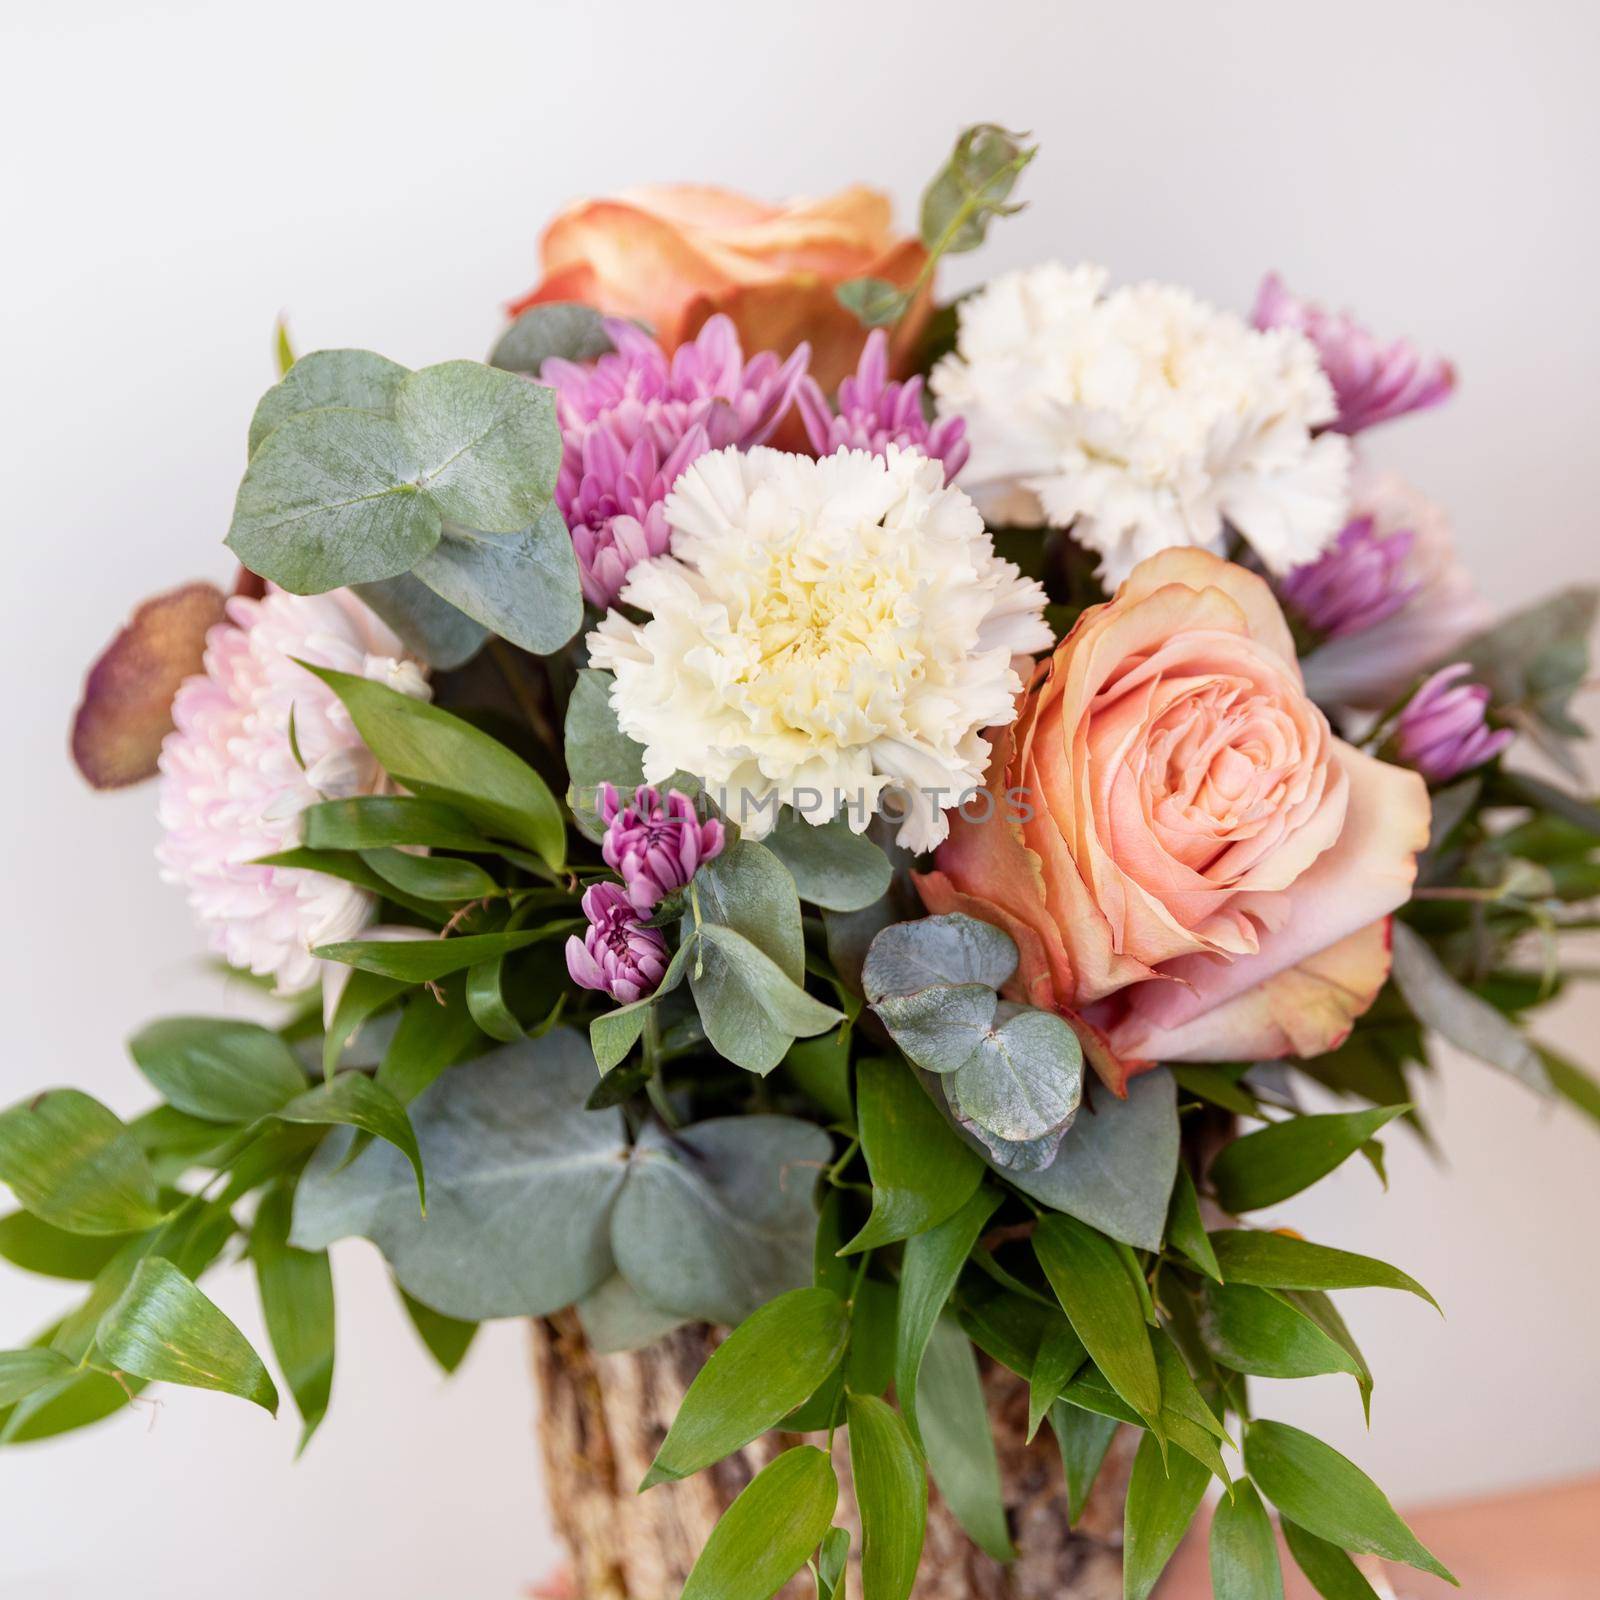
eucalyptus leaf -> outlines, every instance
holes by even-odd
[[[863,988],[870,1004],[887,995],[905,995],[944,985],[977,984],[996,990],[1004,985],[1015,970],[1018,958],[1015,945],[1004,932],[985,922],[957,913],[894,924],[882,930],[872,942],[862,973]]]
[[[1211,1476],[1204,1467],[1185,1454],[1173,1454],[1164,1461],[1157,1438],[1148,1432],[1139,1440],[1125,1506],[1123,1556],[1125,1600],[1146,1600],[1191,1524]]]
[[[1418,1542],[1378,1487],[1347,1458],[1307,1433],[1283,1423],[1259,1419],[1248,1425],[1243,1446],[1246,1466],[1252,1479],[1285,1518],[1347,1551],[1370,1553],[1410,1565],[1455,1584],[1454,1576]]]
[[[983,1164],[946,1123],[903,1061],[870,1057],[857,1064],[857,1103],[861,1143],[873,1186],[871,1213],[865,1225],[845,1248],[855,1252],[924,1232],[961,1210],[980,1185]]]
[[[537,303],[520,313],[499,337],[488,360],[493,367],[537,378],[545,361],[553,357],[575,362],[592,361],[614,349],[600,313],[588,305],[566,302]]]
[[[904,995],[884,995],[872,1003],[872,1008],[903,1052],[922,1069],[937,1074],[954,1074],[979,1055],[993,1025],[1000,1001],[993,989],[978,983],[939,985]]]
[[[582,623],[583,605],[576,557],[570,534],[553,500],[529,526],[509,533],[483,533],[447,520],[439,541],[413,568],[414,576],[454,608],[516,646],[539,655],[553,654],[569,641]]]
[[[1384,1126],[1409,1108],[1403,1104],[1356,1112],[1295,1116],[1245,1135],[1225,1146],[1212,1162],[1209,1175],[1219,1203],[1234,1215],[1272,1205],[1308,1188],[1355,1153]]]
[[[489,629],[454,606],[409,572],[392,577],[353,585],[354,592],[392,629],[407,649],[439,671],[453,671],[473,659],[487,638]]]
[[[948,160],[927,187],[922,198],[920,221],[921,241],[935,258],[942,254],[968,252],[982,245],[991,219],[1013,213],[1020,207],[1006,203],[1021,172],[1037,153],[1037,148],[1024,145],[1025,134],[1012,133],[994,124],[978,124],[963,130]]]
[[[214,1123],[246,1123],[274,1110],[306,1088],[306,1078],[288,1045],[269,1029],[243,1020],[218,1017],[178,1016],[151,1023],[130,1038],[128,1049],[140,1071],[174,1108]]]
[[[610,697],[613,680],[612,674],[586,667],[580,670],[567,706],[564,728],[565,756],[570,782],[569,801],[579,826],[593,838],[601,832],[595,812],[595,795],[601,784],[607,782],[628,793],[643,783],[643,749],[619,730]]]
[[[628,1352],[651,1345],[682,1323],[683,1318],[650,1305],[620,1274],[616,1274],[579,1302],[575,1308],[589,1345],[596,1353],[604,1355]]]
[[[408,369],[371,351],[350,349],[313,351],[293,362],[278,384],[266,392],[257,406],[250,425],[248,447],[252,456],[267,436],[290,417],[301,412],[331,407],[390,415],[401,383],[409,374]]]
[[[898,321],[909,307],[911,297],[905,290],[882,278],[871,276],[862,276],[843,281],[835,288],[835,296],[841,306],[855,315],[863,325],[870,328],[889,326]]]
[[[799,1288],[777,1297],[748,1316],[713,1353],[692,1382],[640,1488],[688,1477],[739,1449],[775,1425],[816,1390],[842,1360],[850,1327],[849,1311],[836,1294],[826,1288]]]
[[[909,1600],[920,1562],[926,1525],[927,1485],[925,1470],[902,1418],[886,1402],[869,1395],[850,1393],[846,1405],[852,1477],[862,1524],[862,1590],[865,1600]]]
[[[163,1214],[150,1166],[129,1129],[102,1103],[74,1089],[49,1090],[0,1114],[0,1181],[10,1185],[21,1205],[43,1221],[77,1234],[115,1234],[148,1229],[161,1220]]]
[[[718,1054],[747,1070],[764,1075],[782,1060],[795,1038],[820,1034],[843,1020],[841,1012],[813,998],[755,943],[730,927],[707,922],[700,928],[689,970],[690,984],[707,1037]]]
[[[893,871],[886,855],[868,836],[852,831],[840,817],[815,825],[787,810],[775,828],[766,837],[763,844],[791,871],[800,899],[835,912],[854,912],[876,903],[888,889]]]
[[[99,1359],[119,1371],[152,1381],[165,1381],[235,1394],[276,1414],[278,1399],[276,1388],[257,1354],[237,1327],[169,1260],[150,1255],[139,1263],[122,1295],[100,1321],[94,1338]]]
[[[799,1446],[773,1459],[740,1493],[713,1530],[682,1591],[681,1600],[768,1600],[796,1573],[829,1530],[838,1495],[837,1479],[827,1455],[812,1446]]]
[[[1076,1036],[1061,1018],[1036,1008],[1001,1001],[992,1026],[979,1040],[975,1051],[949,1078],[946,1089],[957,1117],[973,1122],[1004,1140],[1022,1142],[1042,1138],[1064,1127],[1075,1116],[1081,1099],[1083,1056]]]
[[[1491,1004],[1463,987],[1452,977],[1430,945],[1413,929],[1396,919],[1392,927],[1393,981],[1418,1021],[1464,1052],[1503,1070],[1539,1093],[1552,1093],[1549,1077],[1535,1047],[1520,1029]]]

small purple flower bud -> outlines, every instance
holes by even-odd
[[[869,334],[855,374],[839,383],[836,415],[818,383],[808,375],[799,384],[795,399],[813,449],[819,457],[833,455],[841,449],[861,449],[881,456],[889,443],[916,450],[944,465],[947,483],[953,480],[969,456],[964,420],[954,416],[931,424],[924,415],[922,405],[923,378],[919,375],[904,382],[888,381],[888,339],[881,327]]]
[[[1418,583],[1405,581],[1406,564],[1416,538],[1414,532],[1403,529],[1379,535],[1373,515],[1362,515],[1347,523],[1334,543],[1315,561],[1293,569],[1279,584],[1282,599],[1325,640],[1366,631],[1399,611],[1417,594]]]
[[[1482,684],[1460,681],[1470,677],[1471,666],[1457,662],[1434,673],[1417,690],[1401,712],[1395,732],[1394,749],[1400,761],[1421,773],[1433,785],[1444,783],[1494,758],[1514,739],[1513,729],[1491,729],[1485,720],[1491,692]]]
[[[607,827],[601,850],[605,861],[622,878],[627,897],[637,912],[648,915],[669,893],[688,884],[699,866],[722,852],[726,833],[720,820],[699,818],[689,797],[673,789],[663,795],[654,787],[640,786],[626,803],[611,784],[602,784],[599,791],[598,814]]]
[[[1251,320],[1257,329],[1289,328],[1302,333],[1313,343],[1335,394],[1339,413],[1329,428],[1349,436],[1384,421],[1438,404],[1450,394],[1456,382],[1453,366],[1441,358],[1424,356],[1408,341],[1400,338],[1385,345],[1347,313],[1332,314],[1291,294],[1276,274],[1269,274],[1261,285]]]
[[[596,883],[586,890],[581,905],[590,925],[583,937],[569,936],[565,951],[569,974],[579,986],[607,993],[620,1003],[629,1004],[653,993],[662,979],[668,960],[664,938],[658,930],[647,927],[619,884]]]

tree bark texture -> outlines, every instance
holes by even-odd
[[[682,1327],[645,1351],[603,1356],[591,1348],[570,1311],[532,1323],[533,1362],[539,1398],[539,1435],[554,1523],[570,1554],[573,1591],[580,1600],[674,1600],[718,1517],[760,1468],[798,1438],[772,1434],[692,1479],[635,1493],[687,1389],[719,1337],[706,1327]],[[1026,1389],[1015,1376],[981,1358],[1012,1534],[1019,1553],[1015,1564],[1001,1565],[973,1547],[933,1489],[922,1566],[912,1600],[1120,1600],[1122,1507],[1135,1438],[1131,1429],[1119,1431],[1077,1529],[1069,1528],[1062,1466],[1047,1427],[1026,1446]],[[833,1455],[842,1490],[835,1522],[852,1530],[850,1596],[859,1596],[860,1531],[850,1481],[847,1443],[841,1429]],[[804,1573],[782,1593],[789,1600],[812,1593]]]

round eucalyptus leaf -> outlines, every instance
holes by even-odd
[[[615,348],[605,330],[601,315],[588,305],[558,302],[535,305],[520,313],[499,338],[488,360],[493,367],[536,378],[546,360],[556,357],[578,362],[596,359]]]
[[[314,351],[294,362],[281,381],[261,397],[250,424],[248,446],[252,456],[265,438],[289,417],[304,411],[326,408],[354,409],[390,415],[399,386],[409,374],[408,369],[371,351],[348,349]]]
[[[993,1023],[998,1003],[994,989],[980,983],[937,985],[905,995],[885,995],[872,1007],[904,1053],[925,1070],[940,1074],[956,1072],[975,1056]]]
[[[985,922],[957,913],[894,924],[882,930],[873,941],[863,969],[863,986],[870,1003],[885,995],[903,995],[943,984],[980,984],[998,990],[1014,973],[1018,959],[1015,945],[1005,933]]]
[[[475,655],[488,636],[488,629],[440,596],[413,574],[402,574],[392,578],[355,585],[355,592],[396,634],[407,649],[426,660],[435,670],[448,671],[463,665]]]
[[[887,856],[869,837],[852,831],[844,820],[838,818],[816,825],[789,810],[763,842],[790,871],[802,900],[835,913],[858,911],[877,902],[889,888],[893,870]]]
[[[1060,1017],[1035,1008],[1003,1002],[996,1009],[993,1027],[983,1033],[969,1059],[955,1071],[949,1085],[952,1106],[957,1115],[1008,1141],[1035,1141],[1065,1127],[1077,1113],[1082,1093],[1083,1057],[1077,1038]]]

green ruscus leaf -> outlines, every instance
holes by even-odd
[[[142,1378],[222,1391],[249,1400],[276,1415],[278,1393],[259,1357],[239,1329],[170,1261],[151,1255],[140,1262],[123,1294],[102,1318],[95,1335],[99,1360],[119,1371]]]
[[[306,1088],[306,1078],[288,1045],[277,1034],[254,1023],[227,1018],[184,1016],[161,1019],[140,1030],[129,1042],[129,1051],[142,1073],[174,1108],[194,1116],[220,1123],[247,1122],[272,1111]]]
[[[862,1524],[862,1589],[865,1600],[908,1600],[920,1561],[926,1525],[927,1483],[925,1471],[904,1421],[889,1405],[875,1397],[850,1393],[846,1405],[852,1473]]]
[[[1231,1499],[1224,1499],[1216,1507],[1210,1534],[1209,1560],[1214,1600],[1283,1600],[1283,1583],[1276,1541],[1271,1522],[1254,1485],[1247,1480],[1236,1483]]]
[[[280,1183],[269,1190],[258,1208],[249,1243],[265,1322],[274,1354],[304,1423],[299,1447],[302,1452],[326,1414],[330,1397],[334,1363],[334,1292],[327,1251],[307,1252],[288,1245],[292,1206],[292,1190]]]
[[[1156,1436],[1146,1432],[1140,1440],[1130,1481],[1125,1509],[1124,1554],[1124,1600],[1146,1600],[1191,1523],[1211,1477],[1207,1469],[1182,1452],[1172,1453],[1164,1464]]]
[[[1307,1188],[1348,1159],[1389,1122],[1409,1109],[1405,1103],[1355,1112],[1292,1117],[1247,1134],[1226,1145],[1211,1164],[1210,1177],[1221,1205],[1235,1214],[1275,1204]]]

